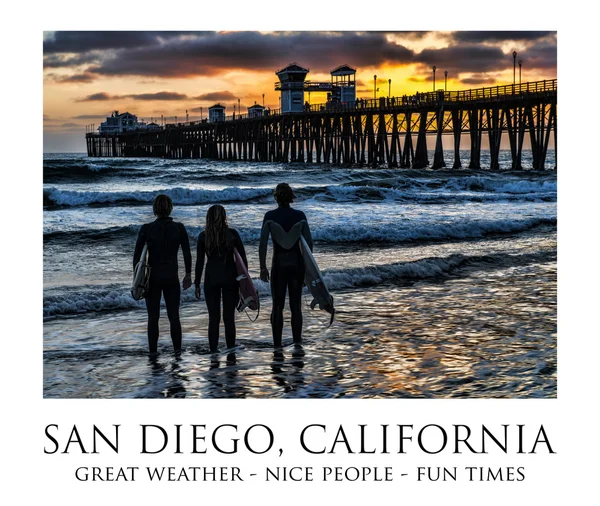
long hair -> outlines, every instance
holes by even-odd
[[[215,250],[219,250],[226,245],[226,233],[228,226],[226,214],[224,207],[218,204],[212,206],[208,209],[206,217],[205,236],[205,244],[207,253],[210,254]]]

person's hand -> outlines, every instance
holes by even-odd
[[[265,282],[268,282],[269,280],[269,273],[268,269],[264,268],[265,269],[261,269],[260,275],[260,279]]]
[[[191,278],[191,274],[186,274],[184,278],[183,279],[182,284],[183,290],[186,290],[191,286],[192,282]]]
[[[195,296],[197,300],[200,300],[201,298],[201,294],[200,287],[201,286],[197,285],[195,287]]]

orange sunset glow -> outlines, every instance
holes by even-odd
[[[208,107],[218,102],[226,106],[227,114],[232,114],[239,104],[243,114],[255,102],[275,109],[279,107],[279,92],[275,91],[276,71],[293,61],[311,70],[306,79],[314,81],[328,81],[330,70],[345,63],[357,69],[357,98],[372,98],[375,92],[380,96],[401,96],[434,89],[432,67],[437,66],[435,89],[461,90],[516,83],[556,78],[557,32],[525,31],[477,32],[242,32],[72,32],[44,32],[44,152],[84,152],[86,128],[96,128],[112,111],[129,112],[146,121],[163,117],[184,121],[188,112],[190,121],[206,117]],[[325,102],[327,97],[313,92],[309,99],[312,104]]]

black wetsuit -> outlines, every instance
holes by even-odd
[[[145,298],[148,315],[148,340],[150,352],[156,353],[159,334],[160,302],[163,293],[170,326],[170,332],[174,350],[178,352],[181,348],[182,336],[181,324],[179,319],[180,289],[177,258],[179,247],[181,246],[184,259],[186,273],[191,273],[191,254],[187,232],[183,224],[176,222],[170,217],[157,218],[153,223],[145,224],[141,227],[136,244],[133,261],[134,269],[140,259],[144,243],[148,242],[149,265],[151,269],[149,288]]]
[[[199,235],[197,245],[197,256],[195,270],[195,285],[199,287],[201,279],[206,254],[207,258],[204,285],[204,294],[209,316],[208,334],[210,351],[214,352],[218,351],[219,328],[221,318],[220,309],[222,296],[223,302],[223,318],[227,348],[235,346],[236,333],[235,322],[235,310],[239,297],[239,286],[233,252],[235,246],[247,267],[247,259],[243,244],[237,230],[229,228],[226,234],[226,245],[212,252],[206,252],[205,235],[204,231]]]
[[[302,343],[302,325],[303,321],[301,306],[305,268],[298,240],[289,250],[285,249],[274,240],[273,245],[273,253],[270,277],[273,304],[271,319],[274,346],[282,346],[283,316],[283,311],[285,304],[286,291],[288,292],[291,315],[291,324],[294,343]],[[307,219],[303,212],[292,208],[288,205],[280,205],[277,209],[266,212],[263,222],[263,227],[266,221],[273,221],[279,224],[286,232],[290,231],[295,224],[303,220],[307,223],[305,229],[305,238],[309,247],[312,251],[313,246]],[[266,269],[266,259],[268,236],[262,233],[259,249],[260,270]]]

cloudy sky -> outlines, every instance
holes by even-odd
[[[44,152],[85,151],[85,125],[97,125],[113,110],[128,111],[146,120],[166,116],[183,120],[187,109],[191,119],[199,119],[201,106],[205,117],[207,108],[217,102],[226,105],[230,115],[239,98],[243,112],[257,101],[273,108],[278,108],[278,92],[274,91],[275,72],[293,61],[311,70],[307,78],[313,81],[330,80],[329,71],[343,63],[357,68],[357,96],[368,98],[373,97],[373,75],[377,75],[380,94],[387,95],[389,78],[393,97],[432,89],[432,65],[436,66],[436,88],[444,88],[444,71],[448,71],[448,90],[454,90],[513,84],[513,50],[523,62],[522,82],[557,78],[557,32],[539,31],[387,32],[127,32],[72,32],[44,32],[43,50],[44,102]],[[327,97],[311,94],[311,103],[323,102]]]

